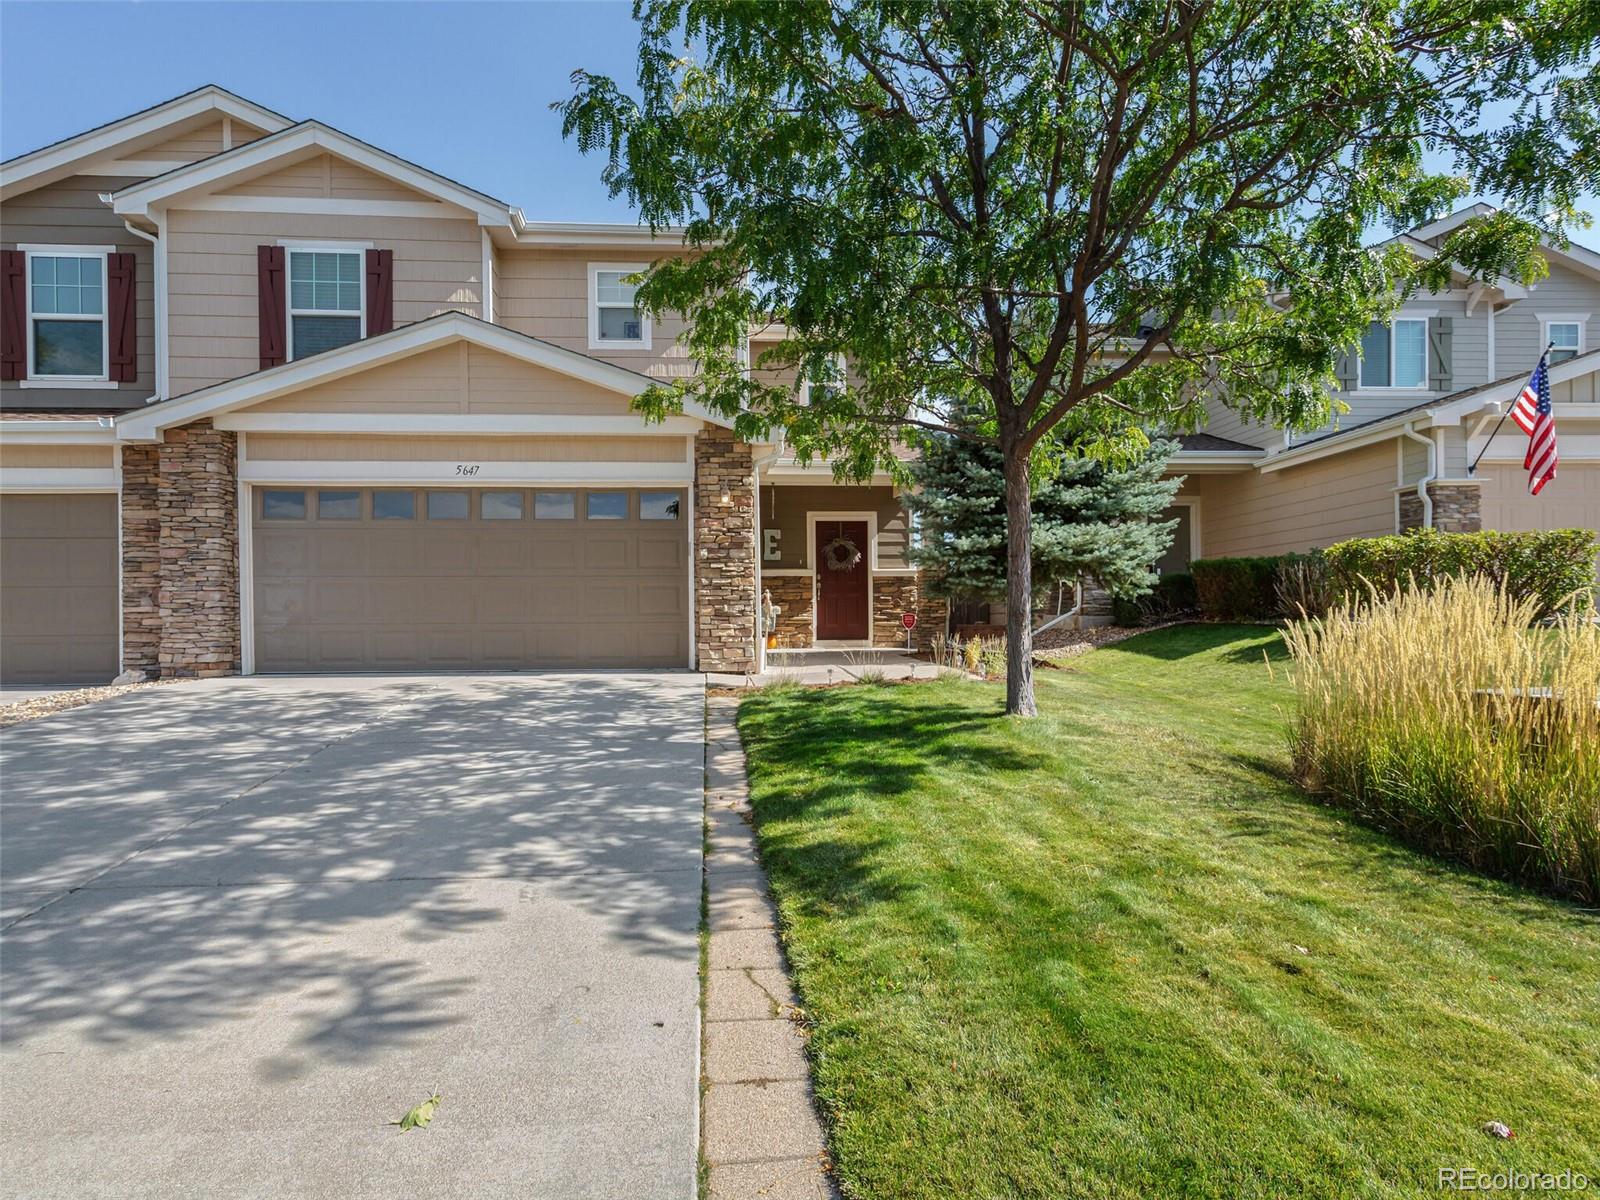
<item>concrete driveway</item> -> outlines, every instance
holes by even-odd
[[[698,1072],[697,947],[702,853],[703,690],[698,675],[593,675],[234,679],[147,690],[0,732],[0,879],[6,929],[0,937],[0,1049],[7,1112],[0,1162],[7,1196],[226,1197],[690,1197],[694,1194]],[[437,1089],[444,1099],[431,1129],[402,1134],[388,1124]]]

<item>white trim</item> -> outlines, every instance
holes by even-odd
[[[610,351],[628,349],[650,350],[652,346],[652,322],[650,316],[638,308],[637,302],[630,307],[639,317],[641,328],[641,338],[632,340],[602,339],[600,335],[599,311],[602,306],[598,298],[598,273],[602,271],[636,274],[649,270],[647,263],[588,262],[587,267],[587,304],[588,348],[592,351]],[[608,302],[604,307],[617,308],[626,307]]]
[[[113,449],[113,465],[118,477],[119,485],[115,496],[117,596],[117,657],[118,675],[126,670],[124,637],[125,627],[124,600],[123,496],[121,484],[122,446],[116,445]]]
[[[703,422],[689,417],[672,417],[652,425],[641,416],[595,415],[450,414],[406,414],[311,412],[241,412],[220,415],[212,420],[217,429],[237,431],[322,434],[518,436],[536,435],[659,436],[679,437],[697,432]]]
[[[1202,557],[1201,516],[1201,498],[1197,496],[1176,496],[1172,502],[1172,507],[1184,506],[1190,509],[1190,537],[1189,560],[1190,564]]]
[[[641,394],[652,382],[648,377],[575,351],[452,311],[320,354],[205,388],[119,417],[117,427],[121,440],[153,440],[166,428],[217,415],[399,360],[425,349],[462,340],[631,398]],[[697,404],[685,403],[683,415],[729,428],[733,422]]]
[[[109,379],[109,281],[108,256],[117,251],[114,246],[72,246],[48,244],[25,244],[17,247],[25,253],[24,287],[25,291],[24,335],[26,340],[26,376],[19,384],[36,388],[115,388],[119,384]],[[34,280],[34,259],[38,256],[53,258],[98,259],[100,266],[100,295],[101,309],[98,314],[35,313],[33,308]],[[36,318],[44,320],[98,323],[101,333],[102,359],[100,372],[93,376],[40,375],[36,373],[34,323]]]
[[[690,478],[686,492],[687,522],[688,602],[688,668],[693,671],[700,667],[696,640],[696,605],[697,559],[695,534],[696,514],[699,494],[697,466],[692,437],[686,439],[686,460],[690,467]]]
[[[1496,378],[1496,346],[1495,323],[1496,306],[1492,302],[1486,306],[1486,321],[1487,325],[1486,344],[1486,376],[1490,379]]]
[[[492,485],[542,486],[550,483],[571,486],[685,486],[693,482],[692,463],[588,462],[464,462],[454,459],[397,461],[347,460],[256,460],[240,467],[240,480],[253,484],[305,485],[331,483],[386,486],[403,482],[417,486],[468,488]],[[461,467],[474,468],[471,475],[457,474]]]
[[[0,167],[5,197],[42,185],[72,173],[73,168],[85,160],[106,155],[121,146],[209,112],[219,112],[271,133],[289,127],[289,119],[214,85],[207,85],[158,105],[15,158]]]
[[[221,142],[221,150],[226,151],[233,149],[233,136],[232,117],[225,115],[222,121]]]
[[[92,468],[14,467],[0,468],[0,492],[120,492],[120,471],[114,466],[110,468]]]
[[[480,313],[481,318],[492,325],[495,319],[494,302],[494,250],[490,231],[486,228],[481,231],[482,245],[482,263]]]
[[[1493,206],[1481,202],[1472,204],[1433,221],[1417,227],[1409,231],[1408,235],[1421,241],[1448,233],[1475,217],[1492,215],[1496,210]]]
[[[806,512],[806,527],[805,561],[813,578],[811,604],[811,647],[838,648],[871,648],[875,608],[875,576],[880,573],[877,563],[878,545],[878,515],[876,510],[858,511],[819,510]],[[866,637],[862,640],[840,639],[818,640],[817,623],[819,612],[821,564],[815,561],[816,523],[820,521],[865,522],[868,529],[868,553],[864,556],[868,572]]]
[[[1394,314],[1387,323],[1389,347],[1388,362],[1390,384],[1367,385],[1361,376],[1365,366],[1364,356],[1357,363],[1357,387],[1349,394],[1357,396],[1412,395],[1428,392],[1429,320],[1437,314],[1437,309],[1402,309]],[[1392,382],[1395,377],[1396,351],[1395,342],[1396,326],[1402,322],[1422,324],[1422,368],[1419,383],[1414,385],[1399,385]]]
[[[346,320],[354,318],[358,325],[357,342],[367,336],[367,294],[365,252],[373,247],[370,242],[338,242],[334,241],[308,242],[280,238],[278,245],[284,249],[284,278],[285,308],[284,321],[286,362],[296,361],[294,350],[294,319],[296,315],[333,317]],[[355,311],[344,309],[327,310],[313,309],[295,309],[293,302],[294,282],[292,262],[295,253],[307,253],[357,257],[358,307]]]
[[[316,197],[286,197],[225,195],[197,197],[184,201],[182,206],[186,211],[375,217],[393,217],[464,220],[468,218],[458,208],[439,201],[409,201]]]
[[[1168,461],[1168,470],[1182,469],[1184,474],[1237,473],[1238,469],[1253,467],[1266,458],[1265,450],[1252,452],[1216,451],[1180,451],[1174,453]]]
[[[240,433],[237,440],[236,471],[237,516],[239,533],[239,604],[241,635],[241,675],[255,675],[255,643],[253,592],[253,529],[255,522],[254,494],[252,486],[246,480],[248,464],[248,434]]]
[[[117,177],[141,180],[186,167],[194,161],[190,159],[153,159],[123,158],[107,155],[81,163],[75,172],[79,175]]]
[[[0,444],[116,444],[116,433],[109,419],[92,417],[40,420],[7,418],[0,414]]]
[[[681,226],[664,226],[654,230],[647,226],[616,223],[595,223],[556,221],[527,221],[520,208],[512,208],[510,224],[516,243],[521,245],[576,246],[637,246],[641,243],[669,242],[682,245],[686,230]]]
[[[181,199],[186,193],[223,188],[239,183],[277,162],[320,150],[336,154],[360,167],[475,214],[481,224],[505,226],[510,223],[510,209],[500,202],[316,121],[305,121],[228,151],[201,160],[185,168],[123,189],[113,195],[113,209],[120,215],[144,215]]]

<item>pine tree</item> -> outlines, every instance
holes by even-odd
[[[1129,466],[1110,466],[1095,458],[1066,455],[1038,474],[1032,498],[1032,572],[1038,588],[1091,576],[1113,595],[1131,597],[1147,593],[1157,578],[1150,567],[1170,546],[1177,521],[1158,519],[1171,504],[1182,478],[1161,478],[1176,443],[1157,443]],[[912,470],[915,487],[906,500],[919,523],[921,538],[912,558],[926,573],[931,592],[948,597],[995,597],[1005,593],[1007,536],[1003,462],[999,448],[940,434],[927,436]]]

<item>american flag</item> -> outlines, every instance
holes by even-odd
[[[1529,472],[1529,493],[1536,496],[1548,482],[1557,476],[1558,453],[1547,366],[1548,349],[1510,410],[1511,419],[1528,435],[1529,443],[1523,467]]]

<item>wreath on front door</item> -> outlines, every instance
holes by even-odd
[[[861,552],[847,536],[839,535],[823,547],[823,557],[828,568],[835,571],[851,571],[861,560]]]

